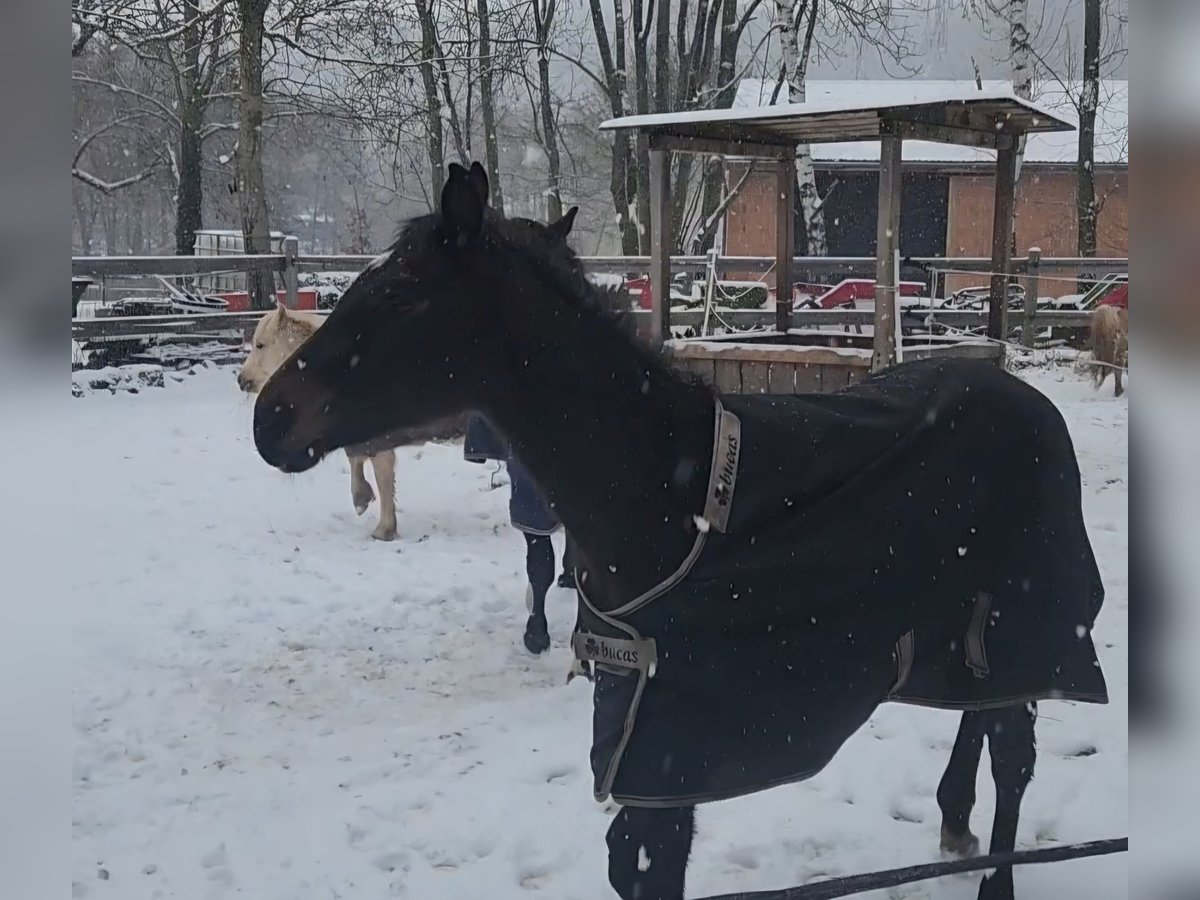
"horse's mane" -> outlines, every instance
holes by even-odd
[[[555,296],[585,313],[597,330],[617,335],[635,354],[640,368],[645,372],[659,375],[689,388],[711,393],[712,388],[692,373],[677,366],[636,337],[636,320],[632,313],[629,294],[622,285],[597,285],[589,279],[583,262],[565,240],[553,236],[545,225],[535,220],[520,217],[506,218],[490,212],[485,218],[481,239],[486,245],[516,254],[526,265],[526,269],[550,288]],[[437,245],[445,245],[444,227],[439,216],[431,214],[415,218],[404,225],[394,247],[427,248],[432,252]]]

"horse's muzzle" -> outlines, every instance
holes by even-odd
[[[294,407],[270,400],[265,403],[261,394],[255,407],[253,432],[256,448],[262,459],[270,465],[287,473],[297,473],[306,471],[316,465],[324,455],[325,451],[320,440],[306,442],[297,440],[295,434],[298,417]]]

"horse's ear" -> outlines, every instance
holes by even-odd
[[[473,183],[483,199],[485,206],[489,198],[490,189],[489,180],[485,170],[479,162],[475,160],[472,164],[468,173]]]
[[[277,300],[276,313],[281,319],[288,317],[289,311],[284,300]]]
[[[463,246],[480,232],[483,223],[484,211],[484,200],[467,170],[457,163],[450,163],[448,177],[441,194],[440,211],[445,224],[455,233],[458,245]]]
[[[573,205],[559,220],[547,227],[549,232],[553,237],[565,240],[570,233],[579,208]]]

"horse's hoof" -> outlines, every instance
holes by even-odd
[[[549,650],[551,641],[548,633],[542,630],[527,627],[523,639],[525,647],[533,654],[538,655]]]
[[[380,524],[372,533],[372,538],[379,541],[389,542],[396,540],[398,533],[395,525],[387,526]]]
[[[352,491],[352,498],[357,515],[361,516],[365,513],[369,506],[375,499],[375,495],[369,484],[364,484],[363,488]]]
[[[978,837],[968,830],[963,835],[956,835],[944,827],[941,831],[940,848],[942,852],[948,856],[956,858],[970,858],[978,856],[980,851],[980,843]]]

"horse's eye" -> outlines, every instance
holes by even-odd
[[[255,346],[255,349],[261,350],[265,349],[265,344],[262,342],[256,342],[254,346]]]

